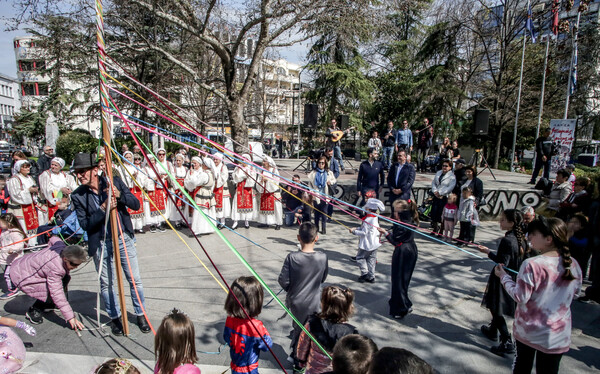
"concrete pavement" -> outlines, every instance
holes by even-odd
[[[354,289],[356,312],[350,321],[363,334],[372,338],[379,347],[392,346],[409,349],[427,361],[442,373],[510,373],[511,359],[497,357],[488,351],[492,343],[480,334],[479,326],[490,321],[490,313],[479,305],[493,264],[427,238],[418,237],[419,257],[409,292],[415,311],[400,322],[389,317],[387,304],[390,292],[390,266],[393,247],[387,243],[379,250],[376,283],[372,284],[355,282],[359,273],[355,263],[349,261],[349,256],[356,254],[357,240],[346,228],[358,226],[359,222],[340,215],[333,215],[341,224],[328,224],[327,233],[319,239],[317,248],[328,253],[330,269],[326,284],[342,284]],[[185,311],[195,323],[199,365],[204,373],[222,373],[227,370],[229,362],[228,348],[224,346],[219,354],[226,315],[223,309],[225,293],[173,232],[137,235],[137,248],[149,317],[155,329],[173,306]],[[132,323],[130,337],[112,337],[107,327],[107,337],[94,330],[83,331],[81,337],[67,327],[59,312],[45,314],[45,322],[37,327],[38,335],[32,338],[18,331],[24,341],[34,343],[28,350],[27,367],[22,373],[88,373],[107,358],[119,356],[139,360],[142,372],[150,374],[154,364],[153,334],[144,334]],[[296,250],[296,227],[278,230],[259,228],[253,223],[250,229],[238,228],[237,232],[222,231],[275,292],[281,290],[276,281],[286,254]],[[561,373],[580,373],[600,369],[600,305],[574,301],[573,306],[573,345],[561,362]],[[92,262],[72,274],[69,297],[73,307],[88,328],[93,328],[96,312],[96,274]],[[291,319],[273,302],[264,308],[260,317],[273,338],[275,354],[291,373],[286,357],[289,351]],[[249,272],[214,233],[199,238],[228,282]],[[25,320],[24,315],[33,300],[26,296],[19,296],[12,300],[0,302],[4,316]],[[496,242],[503,234],[494,222],[486,222],[477,230],[477,240],[494,248]],[[260,369],[265,373],[281,372],[269,353],[261,353]],[[195,240],[184,235],[184,239],[201,260],[214,272]],[[130,320],[134,320],[129,295],[127,301]],[[265,293],[265,305],[272,298]],[[243,235],[257,244],[250,242],[235,233]],[[109,319],[102,312],[102,323]],[[285,291],[280,296],[285,300]]]

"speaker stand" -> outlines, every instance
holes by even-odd
[[[303,170],[305,173],[309,173],[311,170],[311,161],[312,161],[310,157],[306,156],[302,163],[300,164],[295,168],[294,167],[293,171],[299,170],[297,169],[303,168]]]
[[[495,181],[496,180],[497,180],[487,161],[485,157],[481,151],[481,149],[476,149],[469,162],[470,165],[475,165],[477,168],[479,165],[479,158],[480,156],[485,166],[482,170],[477,173],[478,176],[480,174],[487,169],[490,173]]]

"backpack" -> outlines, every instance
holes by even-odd
[[[549,195],[551,191],[553,183],[549,179],[545,178],[541,178],[535,185],[535,189],[540,190],[542,190],[544,195]]]

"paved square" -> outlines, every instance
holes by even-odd
[[[355,282],[359,274],[356,264],[348,260],[356,252],[357,240],[342,224],[330,223],[316,248],[328,253],[330,269],[326,284],[343,284],[355,290],[356,313],[350,321],[362,333],[372,338],[379,347],[394,346],[409,349],[426,360],[442,373],[510,373],[512,360],[498,357],[489,352],[490,343],[479,331],[480,325],[490,322],[490,313],[479,305],[493,263],[467,255],[455,248],[418,236],[419,257],[409,292],[415,311],[400,322],[388,317],[392,246],[386,243],[379,249],[376,284]],[[221,373],[227,369],[229,362],[228,347],[222,347],[220,355],[216,353],[223,342],[222,333],[226,316],[224,309],[225,293],[172,231],[137,236],[137,248],[149,317],[156,330],[165,314],[175,307],[185,311],[195,323],[199,364],[203,373]],[[153,334],[142,334],[134,323],[130,325],[130,337],[112,337],[107,327],[108,336],[103,337],[96,331],[83,331],[81,337],[68,328],[61,316],[47,313],[43,324],[36,326],[39,334],[33,338],[20,333],[24,341],[33,343],[24,373],[87,373],[105,358],[119,356],[141,360],[140,367],[144,373],[151,373],[154,363]],[[257,228],[254,223],[250,229],[238,228],[237,232],[265,248],[260,247],[226,229],[222,231],[276,293],[280,290],[277,279],[284,257],[291,251],[297,250],[296,227],[278,230]],[[561,373],[582,373],[600,369],[600,305],[573,301],[573,345],[561,362]],[[87,327],[94,327],[97,283],[93,262],[73,273],[69,294],[70,302]],[[271,302],[259,316],[273,337],[275,354],[291,373],[291,368],[286,358],[289,351],[291,320],[275,302]],[[216,234],[199,237],[202,243],[228,281],[250,273],[231,252]],[[24,314],[33,301],[26,295],[1,303],[5,316],[24,320]],[[496,242],[503,234],[495,222],[485,222],[477,231],[477,240],[495,248]],[[270,373],[281,372],[273,358],[267,353],[261,353],[260,372]],[[193,250],[212,272],[216,274],[195,240],[182,235]],[[358,222],[336,213],[333,217],[350,227],[359,226]],[[131,303],[127,295],[130,322],[133,318]],[[265,292],[265,305],[272,299]],[[102,312],[102,323],[109,319]],[[285,301],[285,291],[279,295]]]

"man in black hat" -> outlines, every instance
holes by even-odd
[[[123,234],[120,238],[119,245],[121,262],[126,278],[130,285],[132,302],[140,330],[144,333],[150,332],[150,328],[144,314],[145,306],[143,288],[140,276],[135,245],[133,240],[134,232],[128,209],[135,210],[139,209],[140,204],[138,199],[134,196],[119,177],[114,175],[111,200],[108,199],[109,191],[109,182],[106,177],[98,175],[98,164],[95,155],[87,153],[77,153],[73,165],[74,172],[81,184],[72,194],[71,198],[81,227],[88,233],[88,253],[94,260],[97,269],[100,273],[101,292],[107,313],[112,320],[111,330],[114,335],[123,335],[123,328],[120,318],[120,310],[117,304],[117,294],[114,287],[115,272],[114,274],[113,245],[110,226],[104,227],[107,210],[116,209],[118,214],[118,223]]]
[[[456,184],[453,191],[460,199],[461,189],[463,184],[467,181],[466,170],[465,168],[466,164],[465,159],[459,158],[454,161],[454,173],[456,180]]]

